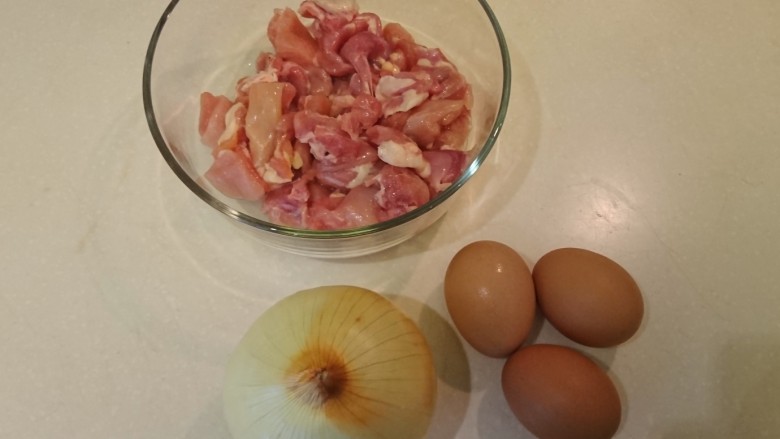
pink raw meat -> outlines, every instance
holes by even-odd
[[[440,49],[420,46],[400,23],[383,23],[376,14],[357,11],[353,2],[333,3],[304,0],[296,12],[289,8],[275,10],[267,29],[274,52],[261,52],[254,62],[255,72],[235,82],[235,99],[203,92],[198,127],[202,142],[210,147],[214,161],[204,176],[218,190],[232,198],[261,201],[270,221],[293,227],[323,230],[360,227],[397,217],[419,207],[457,180],[467,165],[472,101],[471,86]]]

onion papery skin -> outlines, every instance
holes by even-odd
[[[301,291],[280,300],[261,315],[249,329],[236,348],[228,362],[224,395],[225,417],[234,439],[348,439],[415,439],[424,437],[434,411],[437,378],[429,345],[417,325],[386,298],[370,290],[352,286],[326,286]]]

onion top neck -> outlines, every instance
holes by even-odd
[[[292,394],[305,403],[316,408],[320,408],[326,405],[329,401],[337,399],[344,393],[349,384],[349,375],[342,357],[329,349],[325,350],[316,348],[304,350],[292,363],[289,374],[290,378],[288,387]]]

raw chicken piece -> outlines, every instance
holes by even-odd
[[[371,65],[377,58],[386,58],[389,54],[389,45],[382,37],[368,31],[364,31],[355,34],[344,43],[339,52],[342,58],[352,65],[356,73],[355,78],[359,79],[358,86],[359,92],[363,94],[374,95],[374,83]]]
[[[275,145],[272,155],[262,168],[258,170],[263,179],[267,182],[273,184],[281,184],[291,182],[294,177],[294,171],[293,173],[294,150],[292,142],[294,140],[293,113],[287,113],[282,116],[274,129],[274,141]]]
[[[316,229],[340,229],[366,226],[378,222],[381,212],[375,201],[376,189],[362,186],[358,186],[342,196],[332,196],[320,203],[314,203],[310,209],[307,222],[309,227]],[[336,208],[325,207],[336,203]]]
[[[403,131],[406,135],[413,139],[417,144],[426,149],[430,148],[441,134],[444,128],[455,120],[462,114],[465,109],[465,105],[463,101],[459,100],[430,100],[425,102],[415,109],[406,121]]]
[[[261,200],[268,187],[255,169],[245,151],[237,151],[225,149],[219,152],[210,168],[205,174],[206,179],[213,184],[215,188],[227,196],[232,198],[248,200]]]
[[[313,2],[325,11],[331,14],[346,17],[350,20],[358,11],[358,5],[356,0],[313,0]]]
[[[318,46],[317,42],[314,38],[300,21],[297,14],[289,8],[275,10],[274,15],[269,23],[267,33],[278,57],[293,61],[301,65],[311,65],[318,51]]]
[[[299,108],[302,110],[324,115],[328,115],[331,113],[332,105],[330,98],[326,95],[322,94],[315,94],[313,95],[305,96],[299,100]]]
[[[243,104],[247,107],[249,104],[249,91],[254,84],[261,83],[274,83],[278,82],[278,76],[275,70],[269,70],[267,71],[262,71],[254,75],[239,79],[236,84],[236,97],[235,101]]]
[[[319,49],[316,60],[317,64],[322,67],[330,74],[334,76],[344,76],[353,72],[354,68],[343,56],[340,52],[345,43],[358,33],[367,32],[377,35],[381,35],[381,20],[374,14],[363,13],[356,16],[349,21],[344,22],[342,17],[332,20],[328,20],[332,14],[326,14],[321,18],[316,18],[313,27],[318,35]]]
[[[311,86],[308,73],[301,65],[291,61],[284,61],[278,75],[278,81],[290,83],[295,88],[297,96],[302,97],[310,94],[310,90]]]
[[[249,102],[246,118],[246,134],[249,140],[249,148],[254,166],[259,170],[266,164],[273,154],[277,141],[276,128],[282,116],[282,97],[285,86],[283,83],[276,83],[260,82],[255,84],[250,88],[248,96]]]
[[[300,5],[298,11],[303,17],[315,19],[315,23],[313,25],[316,37],[321,37],[320,30],[331,30],[341,28],[349,22],[353,20],[358,10],[356,5],[346,5],[347,7],[336,8],[332,7],[327,7],[322,1],[312,0],[305,0]]]
[[[474,147],[474,143],[467,143],[468,138],[471,128],[471,117],[470,112],[464,111],[460,116],[447,126],[434,142],[434,149],[468,151]]]
[[[342,93],[337,93],[330,96],[331,106],[331,110],[330,115],[334,117],[350,111],[355,101],[355,96],[348,93],[343,95]],[[339,86],[342,84],[338,84]]]
[[[399,112],[382,118],[379,123],[380,125],[385,126],[396,129],[396,130],[403,131],[404,126],[410,115],[410,112]]]
[[[307,227],[308,202],[311,196],[308,186],[310,178],[302,178],[288,185],[284,185],[273,190],[266,194],[264,202],[264,209],[270,220],[277,223],[295,227]]]
[[[313,95],[317,94],[330,95],[333,90],[333,81],[330,75],[322,68],[318,66],[312,66],[307,68],[307,76],[310,84],[309,93]]]
[[[346,189],[352,189],[365,183],[372,175],[376,173],[375,167],[376,157],[376,153],[373,153],[373,160],[365,159],[367,161],[358,160],[354,164],[344,165],[334,165],[332,166],[318,162],[314,166],[314,170],[317,181],[328,187]]]
[[[293,121],[293,125],[295,137],[302,143],[307,144],[315,138],[315,130],[318,128],[331,130],[339,130],[339,125],[338,120],[332,117],[315,113],[304,111],[295,113]]]
[[[387,61],[382,67],[383,70],[392,73],[397,73],[401,71],[408,71],[416,62],[414,55],[414,51],[417,46],[413,37],[403,26],[398,23],[388,23],[383,28],[383,37],[391,46],[392,50]]]
[[[303,111],[295,114],[294,122],[295,136],[301,142],[309,144],[313,158],[329,165],[338,165],[352,162],[361,157],[368,146],[366,142],[360,139],[353,139],[339,127],[339,122],[333,118],[310,112]]]
[[[216,147],[219,139],[225,129],[225,117],[228,110],[232,107],[233,103],[226,96],[216,96],[208,92],[203,92],[200,97],[200,107],[199,130],[202,143],[212,148]]]
[[[471,88],[464,77],[446,57],[441,50],[436,48],[432,49],[421,46],[418,46],[415,50],[417,58],[416,64],[413,66],[412,71],[423,72],[427,72],[433,80],[433,84],[430,90],[432,100],[440,99],[463,100],[469,110],[472,104]]]
[[[407,112],[418,106],[427,100],[430,94],[429,91],[433,84],[430,75],[425,72],[401,72],[396,74],[382,76],[378,81],[376,88],[376,94],[377,100],[382,104],[384,116],[389,116],[401,112]]]
[[[416,171],[421,177],[426,178],[431,174],[431,166],[424,157],[421,150],[416,143],[400,131],[380,125],[376,125],[366,130],[366,135],[369,141],[377,146],[377,152],[379,159],[388,164],[399,167],[410,168]]]
[[[402,42],[414,43],[415,41],[413,37],[401,24],[397,23],[387,23],[383,29],[383,37],[395,48]]]
[[[333,76],[344,76],[354,72],[354,67],[338,53],[347,40],[357,33],[368,30],[368,23],[359,23],[352,21],[341,27],[330,30],[324,30],[320,39],[319,50],[316,55],[316,63]]]
[[[466,163],[466,155],[463,151],[443,150],[430,150],[421,152],[425,159],[430,165],[431,170],[430,174],[426,179],[430,188],[433,193],[438,193],[450,186],[461,174],[464,171]]]
[[[217,145],[212,151],[212,155],[216,155],[220,150],[227,149],[235,150],[239,148],[246,148],[248,144],[248,140],[244,129],[247,110],[246,106],[242,102],[238,102],[232,105],[225,115],[225,128],[217,141]]]
[[[355,98],[348,113],[343,114],[338,117],[340,127],[354,139],[358,138],[364,130],[376,124],[382,115],[382,110],[381,105],[372,95],[362,94]]]
[[[383,210],[384,219],[393,218],[421,206],[430,200],[430,191],[425,181],[412,170],[385,164],[372,182],[380,188],[375,197],[376,202]]]

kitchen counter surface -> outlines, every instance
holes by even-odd
[[[318,260],[282,253],[252,241],[188,192],[165,165],[147,129],[140,92],[143,61],[149,36],[166,5],[164,0],[56,2],[11,2],[0,17],[0,92],[3,120],[0,163],[0,438],[229,438],[221,412],[222,381],[227,357],[250,323],[271,303],[292,292],[320,284],[356,284],[388,294],[418,322],[435,347],[440,382],[439,403],[429,438],[531,438],[513,417],[502,397],[499,380],[502,361],[480,356],[458,336],[444,307],[442,281],[448,261],[461,246],[479,239],[501,240],[519,251],[531,265],[553,247],[586,247],[614,258],[633,275],[644,294],[647,315],[637,336],[613,349],[583,349],[542,323],[531,340],[575,346],[600,361],[617,384],[625,409],[618,438],[780,438],[780,26],[780,3],[771,0],[545,1],[492,1],[509,42],[513,65],[513,92],[507,121],[494,154],[442,220],[416,238],[388,251],[349,261]]]

